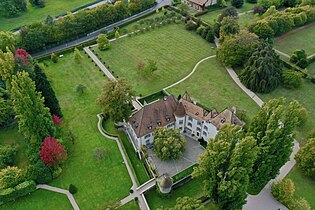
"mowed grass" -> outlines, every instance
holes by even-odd
[[[24,25],[28,25],[32,23],[40,21],[44,21],[47,16],[50,15],[53,17],[62,13],[75,9],[88,3],[93,2],[93,0],[49,0],[45,1],[45,6],[44,8],[32,7],[28,1],[27,2],[27,11],[20,14],[20,16],[12,18],[4,18],[1,14],[0,19],[0,30],[7,31]]]
[[[201,19],[209,23],[214,23],[225,8],[224,8],[217,10],[208,12],[207,14],[200,16]],[[237,12],[240,13],[246,12],[252,10],[255,5],[256,4],[247,3],[249,2],[244,1],[244,3],[242,7],[237,9]],[[227,5],[230,6],[231,6],[231,1],[227,1]]]
[[[70,202],[67,197],[66,195],[46,190],[40,189],[41,190],[37,190],[29,195],[20,198],[16,200],[3,205],[1,205],[1,209],[4,210],[44,210],[42,209],[49,210],[71,210],[73,209]]]
[[[95,209],[97,205],[103,204],[113,200],[117,201],[128,195],[131,185],[131,181],[118,148],[116,142],[105,138],[100,134],[97,128],[97,124],[98,120],[96,114],[101,113],[101,108],[96,106],[96,100],[101,91],[105,78],[93,62],[84,55],[81,65],[74,62],[73,54],[66,54],[58,63],[54,64],[49,61],[45,61],[48,65],[45,70],[59,100],[64,116],[65,127],[70,128],[76,137],[75,143],[71,147],[69,158],[63,165],[63,174],[51,183],[52,186],[68,189],[69,185],[73,184],[78,188],[78,192],[74,196],[78,204],[81,209]],[[100,161],[93,160],[93,150],[97,147],[102,147],[106,148],[107,154],[105,159]],[[77,94],[75,90],[78,84],[84,85],[86,89],[82,95]]]
[[[247,13],[238,17],[238,22],[241,28],[248,28],[248,26],[256,22],[259,18],[260,17],[252,13]]]
[[[302,173],[298,168],[294,167],[287,177],[293,180],[295,185],[295,197],[302,197],[306,199],[310,204],[311,205],[311,209],[315,209],[315,198],[315,180],[305,176]]]
[[[118,210],[140,210],[140,208],[137,202],[138,201],[133,200],[128,203],[118,208]]]
[[[21,168],[25,167],[27,165],[28,161],[28,159],[25,152],[26,152],[26,143],[24,137],[18,132],[18,128],[17,124],[10,127],[2,129],[0,129],[0,145],[15,145],[18,147],[18,151],[15,160],[15,165]]]
[[[237,86],[231,78],[223,65],[215,58],[211,58],[201,63],[193,75],[183,82],[167,90],[167,91],[176,96],[182,94],[186,91],[188,91],[192,99],[197,101],[207,107],[212,108],[216,108],[219,112],[228,107],[230,110],[234,105],[238,109],[245,110],[250,118],[251,117],[260,110],[259,109],[258,105]]]
[[[297,139],[300,143],[304,143],[308,135],[311,130],[315,129],[315,118],[313,117],[315,114],[315,84],[310,82],[309,80],[304,80],[303,84],[302,85],[299,89],[294,90],[286,89],[282,87],[280,87],[268,94],[259,94],[259,96],[263,101],[267,101],[274,98],[285,97],[288,101],[297,100],[308,110],[308,114],[309,116],[304,127],[300,128],[297,129]]]
[[[275,43],[274,47],[279,50],[289,55],[290,55],[296,50],[300,49],[304,49],[308,55],[314,54],[315,52],[315,46],[314,42],[315,38],[315,23],[311,23],[311,24],[306,25],[299,28],[295,30],[293,30],[275,39]]]
[[[106,51],[99,51],[97,47],[94,48],[95,51],[102,60],[107,65],[114,74],[127,79],[135,91],[137,95],[147,95],[159,91],[163,88],[176,82],[190,73],[198,61],[215,53],[214,45],[207,42],[194,32],[190,32],[184,29],[184,24],[172,24],[163,26],[152,31],[148,31],[144,33],[122,39],[117,42],[111,44],[111,48]],[[149,78],[145,78],[138,73],[137,66],[140,61],[147,62],[148,58],[157,62],[158,70],[152,74]]]

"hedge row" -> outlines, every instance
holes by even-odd
[[[13,188],[8,188],[0,191],[0,205],[1,205],[7,202],[14,200],[18,198],[26,195],[36,190],[36,185],[34,181],[26,181],[22,183]]]

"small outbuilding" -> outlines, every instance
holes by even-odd
[[[173,182],[172,178],[166,173],[162,175],[157,178],[157,184],[161,192],[161,193],[165,193],[165,194],[170,192],[172,188]]]

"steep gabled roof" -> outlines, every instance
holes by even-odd
[[[186,114],[185,109],[182,102],[179,102],[179,103],[174,114],[176,115],[174,116],[181,117],[185,117]]]

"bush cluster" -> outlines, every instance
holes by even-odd
[[[21,38],[21,46],[31,52],[39,51],[50,45],[57,45],[65,41],[69,41],[89,32],[90,32],[104,26],[114,23],[127,17],[133,15],[150,7],[154,2],[153,0],[147,1],[141,0],[139,5],[135,7],[133,2],[125,3],[118,1],[113,5],[111,4],[105,4],[96,8],[92,10],[82,10],[75,14],[71,14],[71,13],[64,17],[55,21],[53,25],[47,25],[43,23],[35,23],[28,26],[22,29],[20,34]]]
[[[287,70],[289,71],[284,71],[282,74],[282,85],[286,88],[291,89],[295,89],[299,88],[302,84],[303,80],[302,78],[302,74],[296,71],[292,70]]]
[[[2,169],[8,166],[12,166],[14,162],[16,153],[17,153],[17,148],[16,146],[12,146],[6,145],[8,146],[2,145],[0,145],[0,169]]]
[[[309,61],[308,61],[306,52],[302,49],[300,50],[298,50],[294,51],[290,58],[290,62],[291,62],[304,69],[305,68],[309,65]]]
[[[0,205],[7,202],[17,199],[19,197],[25,196],[26,195],[36,190],[36,185],[34,181],[26,181],[12,188],[8,188],[0,191]]]
[[[208,25],[205,26],[201,24],[201,20],[200,19],[196,19],[196,21],[190,20],[187,21],[185,25],[185,28],[188,30],[196,31],[196,33],[200,35],[203,38],[209,42],[214,43],[215,35],[214,30],[212,26]]]

